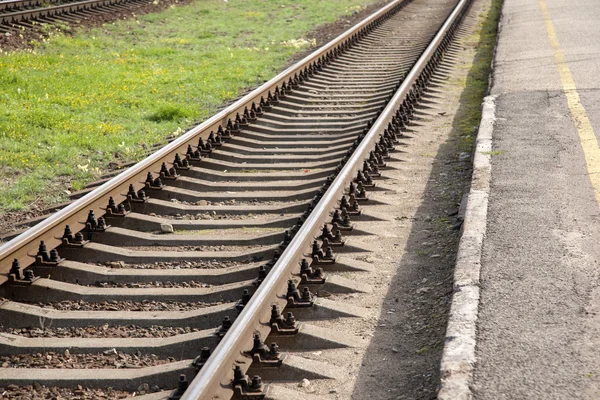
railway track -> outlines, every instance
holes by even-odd
[[[0,1],[0,32],[8,32],[16,30],[29,29],[33,29],[45,24],[54,24],[57,22],[78,22],[83,18],[87,18],[99,13],[113,13],[122,11],[126,11],[136,6],[149,3],[149,0],[86,0],[82,1],[56,0],[7,0],[5,1]]]
[[[313,325],[309,321],[336,318],[361,318],[365,311],[335,299],[336,295],[366,293],[371,287],[360,280],[361,273],[374,267],[349,256],[368,252],[352,240],[368,233],[360,230],[360,221],[377,219],[368,211],[379,180],[385,183],[385,172],[401,161],[398,156],[416,107],[470,2],[466,0],[405,0],[392,3],[189,132],[0,247],[0,325],[0,384],[7,398],[35,394],[98,397],[142,395],[146,398],[295,398],[295,392],[280,383],[305,379],[345,379],[331,366],[293,354],[299,351],[355,346],[359,340]]]

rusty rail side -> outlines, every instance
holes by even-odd
[[[0,13],[0,24],[16,24],[21,22],[39,18],[44,18],[56,16],[64,14],[74,13],[83,10],[91,10],[100,7],[104,7],[112,5],[126,4],[136,2],[136,0],[86,0],[84,1],[67,3],[59,5],[4,13]],[[24,4],[38,6],[42,2],[35,0],[33,1],[29,0]],[[6,5],[4,8],[0,6],[0,11],[6,10]]]
[[[69,224],[74,233],[84,228],[88,212],[92,209],[97,216],[104,216],[110,196],[118,204],[126,200],[129,185],[133,184],[136,191],[144,188],[146,175],[150,172],[157,175],[163,162],[171,163],[176,154],[185,155],[188,144],[195,147],[200,137],[206,139],[211,132],[216,132],[219,127],[225,128],[228,122],[254,104],[258,105],[261,99],[281,87],[310,66],[319,62],[324,63],[327,57],[333,57],[345,45],[373,28],[389,15],[413,0],[395,0],[390,3],[289,68],[201,124],[193,128],[180,137],[153,154],[53,215],[0,247],[0,284],[7,281],[13,259],[17,259],[23,268],[34,262],[40,240],[44,240],[49,250],[61,244],[65,226]]]
[[[233,377],[233,366],[239,366],[246,372],[252,362],[252,358],[244,352],[251,350],[254,333],[259,333],[265,339],[271,331],[270,320],[271,305],[277,304],[283,310],[288,302],[285,296],[288,279],[293,279],[297,285],[300,279],[292,273],[299,269],[299,262],[304,256],[310,259],[309,250],[312,242],[319,234],[322,227],[331,216],[331,212],[338,207],[339,199],[345,194],[345,190],[361,168],[363,160],[367,159],[371,150],[402,104],[412,92],[415,85],[428,65],[434,58],[441,59],[441,45],[446,45],[472,0],[460,0],[425,51],[408,74],[391,100],[366,135],[285,250],[212,354],[210,358],[196,376],[183,396],[181,400],[228,399],[234,394],[231,385]]]

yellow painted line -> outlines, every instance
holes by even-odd
[[[584,153],[588,172],[595,194],[597,202],[600,204],[600,149],[592,125],[582,104],[571,72],[568,65],[566,58],[561,48],[554,25],[545,0],[538,0],[544,17],[549,40],[554,53],[555,62],[558,69],[564,92],[566,96],[569,108],[575,124]]]

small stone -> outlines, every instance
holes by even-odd
[[[336,393],[338,393],[338,389],[333,389],[329,390],[330,395],[331,394]]]
[[[392,350],[394,353],[398,353],[399,352],[398,349],[394,348],[392,348]]]
[[[304,378],[299,384],[298,386],[301,387],[305,388],[309,386],[310,386],[310,381],[308,379]]]
[[[149,385],[147,383],[143,383],[145,384],[140,385],[137,390],[139,392],[143,392],[148,393],[150,390]]]
[[[174,229],[172,225],[167,223],[163,223],[160,225],[162,233],[173,233],[174,231]]]

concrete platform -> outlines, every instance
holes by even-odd
[[[479,284],[479,313],[477,324],[474,371],[470,380],[470,392],[461,397],[483,400],[518,399],[600,399],[600,208],[600,151],[597,138],[600,133],[600,2],[596,0],[504,0],[491,94],[497,98],[491,157],[491,181],[487,214],[487,230],[483,243]]]

